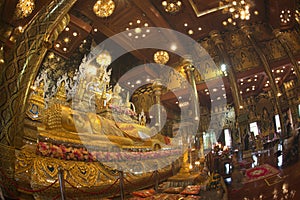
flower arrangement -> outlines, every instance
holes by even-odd
[[[130,108],[116,105],[110,104],[109,107],[112,111],[117,113],[122,114],[129,116],[137,116],[137,113],[135,112],[131,109]]]
[[[183,152],[179,149],[174,149],[161,151],[139,152],[122,151],[120,152],[96,151],[89,151],[83,147],[78,147],[66,146],[62,144],[58,145],[46,142],[39,141],[37,145],[37,154],[42,156],[49,157],[66,160],[82,161],[91,162],[99,161],[108,162],[117,161],[138,160],[157,159],[166,157],[175,156],[180,156]]]

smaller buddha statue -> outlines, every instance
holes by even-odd
[[[138,119],[139,117],[139,124],[143,126],[147,125],[146,124],[146,116],[144,112],[144,110],[142,110],[141,113],[140,112]]]
[[[47,109],[53,104],[58,105],[70,106],[70,102],[67,101],[67,96],[65,87],[65,83],[63,80],[58,86],[57,84],[57,89],[56,89],[53,87],[52,91],[54,95],[54,96],[47,97],[47,96],[44,98],[46,106],[46,110]]]
[[[113,90],[112,99],[112,104],[117,106],[121,106],[123,105],[122,98],[120,95],[121,89],[122,89],[118,83],[117,83],[114,88]]]
[[[39,88],[36,88],[37,95],[41,97],[42,98],[44,98],[44,83],[45,82],[41,81],[39,86],[37,87]]]
[[[64,81],[60,83],[62,84],[58,87],[58,89],[56,95],[55,95],[57,103],[60,103],[65,104],[67,97],[65,87],[65,82]]]

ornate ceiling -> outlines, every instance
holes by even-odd
[[[196,40],[206,37],[211,31],[216,30],[224,31],[229,30],[234,26],[228,22],[230,16],[229,12],[224,12],[225,9],[218,10],[220,3],[218,0],[206,0],[202,1],[196,0],[181,0],[181,7],[179,11],[173,14],[166,12],[160,0],[133,0],[129,1],[121,0],[115,0],[115,8],[110,16],[106,17],[99,17],[92,11],[96,0],[86,0],[84,1],[77,1],[69,13],[70,17],[69,31],[66,31],[61,34],[57,42],[60,43],[66,37],[76,37],[65,45],[61,45],[60,48],[54,47],[55,51],[68,58],[78,46],[88,35],[92,35],[96,42],[99,43],[105,39],[126,30],[127,28],[132,29],[144,27],[158,27],[169,28],[180,32],[186,34]],[[251,14],[249,22],[265,22],[270,24],[275,28],[289,28],[294,26],[294,20],[290,20],[283,24],[280,16],[284,17],[288,17],[288,11],[294,12],[296,5],[295,0],[288,0],[283,2],[279,0],[273,1],[260,1],[262,0],[251,1],[247,0],[246,2],[251,2],[250,13]],[[20,19],[14,18],[14,10],[19,0],[6,0],[3,4],[2,17],[5,22],[14,27],[20,26],[25,27],[26,25],[40,8],[50,2],[49,0],[40,0],[35,2],[35,7],[32,13],[27,17]],[[149,57],[146,53],[135,52],[134,54],[141,60],[152,60],[152,52]],[[132,34],[135,39],[142,39],[143,35],[145,37],[151,33]],[[74,32],[79,33],[75,36],[71,36]],[[238,25],[241,20],[235,20]],[[224,25],[224,21],[227,21],[227,25]],[[63,50],[64,46],[67,50]]]
[[[225,5],[229,3],[234,4],[234,2],[227,0],[222,0],[223,4],[216,0],[181,0],[179,12],[173,13],[167,12],[163,5],[172,1],[148,0],[114,0],[115,6],[111,15],[106,17],[98,17],[93,10],[96,0],[78,0],[69,12],[70,21],[66,29],[62,32],[54,43],[50,51],[66,59],[72,58],[79,46],[85,43],[88,39],[92,38],[97,44],[114,35],[124,31],[133,31],[127,34],[133,40],[137,40],[142,42],[144,37],[155,37],[155,33],[148,31],[147,27],[161,27],[171,29],[187,35],[196,41],[200,41],[208,37],[212,31],[217,30],[221,32],[229,32],[237,29],[243,20],[233,18],[228,8],[221,9],[220,6]],[[277,28],[283,30],[287,30],[295,26],[297,22],[294,17],[297,4],[295,0],[288,0],[284,1],[278,0],[255,0],[251,1],[246,0],[251,3],[249,24],[262,23],[268,24],[273,28]],[[14,32],[18,31],[22,32],[22,28],[26,28],[26,24],[32,20],[35,14],[39,11],[41,7],[48,4],[51,0],[41,0],[35,1],[35,6],[33,12],[26,17],[20,19],[16,18],[14,13],[18,0],[1,0],[2,9],[1,12],[3,26],[11,30],[1,34],[1,40],[7,47],[12,47],[14,42],[11,36]],[[268,79],[262,67],[260,67],[238,72],[236,76],[241,94],[246,97],[264,91],[268,91]],[[277,82],[282,84],[283,80],[293,79],[293,67],[288,61],[286,62],[273,62],[272,66]],[[154,49],[142,49],[131,53],[124,62],[128,62],[130,57],[130,66],[134,63],[140,63],[153,62],[153,54],[158,50]],[[216,87],[216,91],[226,90],[228,101],[232,101],[230,93],[230,85],[228,80],[225,76],[224,81],[224,85]],[[205,96],[207,95],[206,86],[199,84],[197,87],[202,100],[210,100]],[[170,53],[170,61],[166,64],[175,66],[181,59],[177,56]],[[127,63],[119,62],[125,67],[116,69],[118,76],[123,73],[123,70],[128,70]],[[118,42],[121,49],[131,45],[130,41],[123,40]],[[163,38],[169,39],[178,42],[176,37],[172,35],[163,35]],[[175,5],[178,1],[173,1]],[[140,28],[144,28],[142,33]],[[149,75],[154,72],[149,71]]]

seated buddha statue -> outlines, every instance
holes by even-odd
[[[122,89],[118,83],[117,83],[114,88],[113,91],[111,102],[111,104],[112,104],[116,106],[121,106],[123,105],[122,98],[120,95],[120,93]]]

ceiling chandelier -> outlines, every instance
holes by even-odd
[[[292,15],[290,10],[282,10],[280,14],[280,18],[281,22],[282,23],[286,24],[291,21],[291,17]]]
[[[154,61],[158,64],[166,64],[169,60],[169,56],[168,52],[164,51],[157,51],[154,55]]]
[[[96,62],[101,66],[107,67],[108,66],[111,64],[112,60],[110,53],[106,50],[103,50],[96,58]]]
[[[173,14],[177,13],[181,8],[182,4],[183,3],[179,0],[164,0],[163,2],[162,0],[162,5],[164,8],[166,12]]]
[[[253,2],[250,0],[222,0],[219,2],[219,6],[228,6],[223,9],[223,13],[229,13],[230,15],[230,16],[227,20],[222,23],[227,26],[227,22],[228,22],[233,24],[234,25],[236,24],[235,19],[245,20],[249,20],[250,18],[250,9],[253,5]]]
[[[99,17],[104,17],[102,18],[110,16],[113,12],[115,8],[115,4],[113,0],[98,0],[94,5],[93,10],[95,14]]]
[[[33,11],[35,7],[35,4],[34,0],[19,0],[16,6],[16,12],[15,10],[16,17],[20,19],[23,18],[28,17]]]

